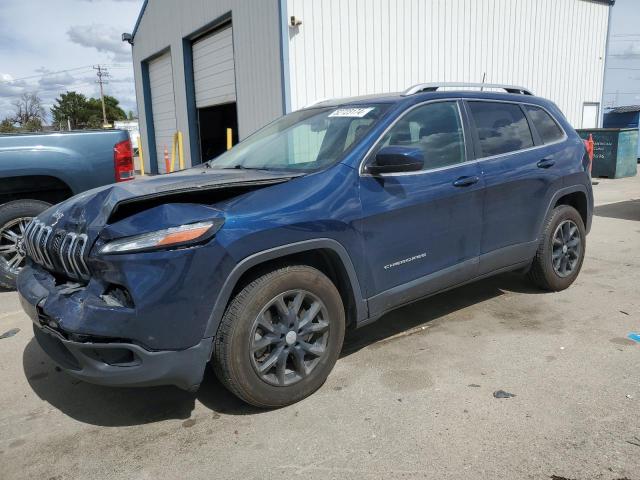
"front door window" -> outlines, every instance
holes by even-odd
[[[465,162],[464,134],[457,102],[451,101],[425,104],[412,110],[403,117],[386,133],[378,147],[393,146],[409,146],[422,149],[424,153],[424,170],[431,170]]]

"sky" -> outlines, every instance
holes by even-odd
[[[99,92],[93,65],[106,65],[111,76],[104,93],[117,97],[125,111],[136,111],[135,95],[131,62],[131,47],[121,40],[121,34],[133,30],[143,0],[0,0],[0,120],[13,113],[13,103],[23,92],[38,92],[48,112],[57,95],[72,89],[88,96],[98,97]],[[609,52],[605,82],[604,106],[640,104],[640,0],[617,0],[612,15]]]
[[[640,105],[640,0],[617,0],[612,10],[607,67],[605,74],[605,95],[603,101],[604,106]]]
[[[23,92],[37,92],[42,99],[47,112],[58,95],[68,90],[74,90],[91,97],[99,97],[96,73],[92,65],[106,65],[111,76],[104,93],[116,97],[125,111],[136,110],[131,53],[131,45],[121,41],[121,33],[132,31],[142,4],[143,0],[0,0],[0,120],[13,113],[13,103]]]

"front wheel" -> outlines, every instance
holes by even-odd
[[[27,225],[31,219],[50,207],[48,203],[36,200],[25,199],[12,201],[0,206],[0,287],[15,289],[17,276],[24,265],[26,254],[23,243],[23,235]]]
[[[553,210],[546,222],[538,248],[529,273],[530,279],[537,285],[545,290],[558,291],[568,288],[577,278],[584,259],[586,243],[586,232],[581,216],[573,207],[566,205],[560,205]]]
[[[223,318],[215,339],[213,365],[217,376],[226,387],[245,402],[263,408],[280,407],[294,403],[310,395],[323,384],[333,367],[341,350],[345,331],[345,312],[339,292],[329,278],[315,268],[301,265],[280,268],[258,278],[243,288],[232,300]]]

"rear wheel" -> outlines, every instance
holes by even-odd
[[[24,265],[26,256],[23,243],[23,235],[27,225],[31,219],[50,207],[48,203],[36,200],[16,200],[0,206],[0,286],[5,288],[14,289],[16,284],[16,277]]]
[[[215,339],[213,364],[216,374],[226,387],[247,403],[264,408],[284,406],[299,401],[314,392],[323,384],[338,358],[343,342],[345,326],[345,314],[340,295],[333,283],[321,272],[311,267],[301,265],[281,268],[261,276],[242,289],[232,300],[223,318]]]
[[[586,242],[586,232],[581,216],[572,206],[560,205],[553,210],[545,225],[540,243],[529,273],[531,280],[541,288],[552,291],[559,291],[567,288],[574,282],[578,275],[584,259]]]

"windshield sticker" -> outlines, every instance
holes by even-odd
[[[375,109],[375,107],[370,107],[366,108],[341,108],[336,110],[329,115],[329,117],[334,117],[357,118],[362,118]]]

